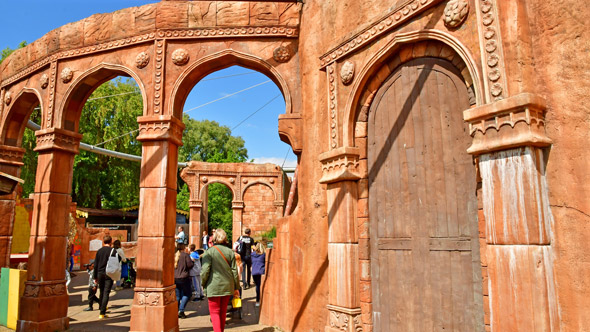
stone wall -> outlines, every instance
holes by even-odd
[[[262,233],[266,232],[276,226],[276,221],[282,217],[281,211],[277,209],[274,203],[275,195],[271,188],[263,184],[254,184],[246,189],[243,196],[243,199],[245,203],[242,215],[243,228],[250,228],[252,232],[252,236],[256,237]]]

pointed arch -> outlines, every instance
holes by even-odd
[[[25,87],[15,96],[14,101],[8,110],[2,125],[0,140],[0,144],[19,147],[21,146],[24,132],[29,118],[35,107],[40,106],[43,110],[42,103],[42,98],[38,90]]]

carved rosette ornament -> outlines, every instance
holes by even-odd
[[[136,62],[136,67],[139,69],[145,68],[149,63],[150,59],[150,56],[145,52],[140,52],[136,57],[135,64]]]
[[[9,105],[11,103],[12,99],[12,95],[10,91],[8,92],[6,92],[4,100],[6,105]]]
[[[68,67],[67,67],[63,69],[60,75],[61,79],[63,83],[68,83],[72,81],[73,77],[73,70]]]
[[[42,89],[46,89],[48,87],[49,83],[49,78],[47,74],[43,74],[40,79],[40,85]]]
[[[187,64],[190,58],[189,54],[187,50],[182,48],[180,48],[175,50],[172,54],[172,62],[176,65],[181,66]]]
[[[463,23],[468,15],[469,9],[469,5],[468,1],[464,0],[450,0],[447,4],[444,10],[444,21],[445,25],[449,28],[456,28],[462,23]]]
[[[284,63],[290,60],[291,56],[291,55],[287,47],[283,46],[278,46],[273,52],[273,57],[275,61],[282,63]]]
[[[355,67],[353,62],[347,61],[342,65],[340,73],[341,79],[341,80],[344,85],[348,85],[352,82],[354,75],[355,71]]]

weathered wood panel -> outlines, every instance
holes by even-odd
[[[371,230],[371,239],[376,242],[372,247],[372,260],[374,327],[376,331],[483,331],[483,314],[475,189],[475,169],[466,150],[471,141],[462,118],[462,111],[470,106],[465,86],[458,71],[447,61],[431,58],[423,58],[408,62],[394,71],[379,90],[371,107],[368,128],[369,183]]]

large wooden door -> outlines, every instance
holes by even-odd
[[[478,237],[475,169],[471,157],[466,152],[471,140],[461,112],[470,106],[465,84],[461,81],[459,72],[448,61],[432,58],[422,58],[405,63],[395,70],[378,91],[371,107],[368,129],[368,147],[371,232],[371,268],[373,284],[373,317],[375,331],[389,332],[462,331],[484,331],[481,286],[481,270]]]

